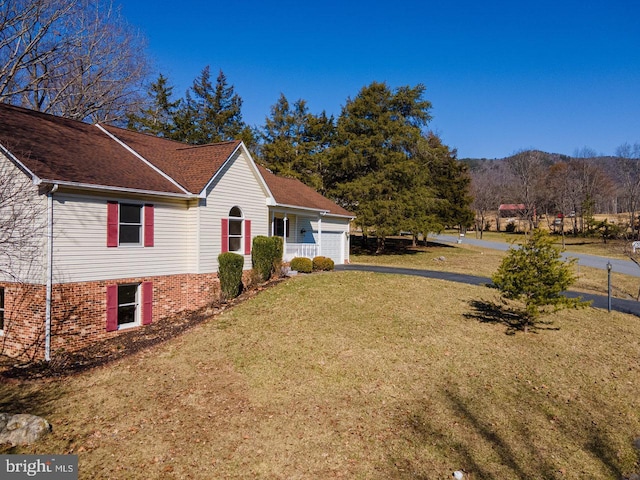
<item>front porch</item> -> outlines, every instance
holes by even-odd
[[[284,247],[284,251],[283,258],[285,262],[289,262],[296,257],[305,257],[311,259],[319,255],[319,246],[314,243],[286,243]]]
[[[330,258],[337,264],[342,264],[348,261],[349,248],[348,221],[341,218],[335,219],[326,216],[327,212],[322,210],[318,211],[288,208],[282,206],[271,208],[270,236],[279,236],[283,238],[283,261],[289,262],[296,257],[302,257],[312,259],[318,256],[324,256]]]

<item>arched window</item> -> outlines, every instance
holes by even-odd
[[[240,208],[235,206],[229,211],[228,232],[228,252],[239,252],[242,250],[243,226],[243,214]]]

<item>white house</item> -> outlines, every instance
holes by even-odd
[[[0,343],[4,354],[47,359],[59,349],[72,351],[130,328],[135,328],[182,311],[199,309],[214,300],[219,292],[217,256],[222,252],[233,251],[245,256],[245,269],[251,268],[251,246],[253,237],[279,235],[285,240],[285,261],[297,256],[328,256],[338,265],[349,260],[349,224],[354,215],[295,179],[281,178],[255,163],[243,143],[238,141],[200,146],[193,146],[105,125],[91,125],[0,103],[0,185],[5,193],[0,203],[0,249]]]

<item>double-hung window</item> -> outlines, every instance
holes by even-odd
[[[231,252],[248,255],[251,255],[251,221],[244,218],[242,210],[235,205],[229,212],[228,217],[222,219],[221,227],[222,229],[222,252]]]
[[[140,283],[116,284],[107,286],[106,304],[107,308],[106,314],[107,320],[106,331],[113,331],[136,326],[149,324],[152,322],[153,310],[153,283],[149,281]]]
[[[124,285],[118,285],[118,302],[117,323],[119,328],[138,325],[140,312],[139,303],[139,284],[126,284]]]
[[[242,249],[243,219],[242,211],[237,207],[233,207],[229,213],[228,232],[228,251],[233,252],[238,252]]]
[[[119,213],[119,245],[141,245],[142,233],[142,206],[133,204],[120,204]]]
[[[143,204],[111,202],[107,202],[107,247],[130,246],[141,246],[150,247],[154,246],[154,206],[149,204]]]

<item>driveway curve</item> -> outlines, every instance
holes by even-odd
[[[577,259],[577,265],[607,270],[607,263],[610,262],[612,266],[612,272],[624,274],[637,277],[640,277],[640,269],[633,261],[569,252],[564,252],[562,255],[565,260],[573,258]],[[464,237],[461,243],[480,247],[504,251],[508,250],[512,246],[509,243],[488,241],[468,237]],[[457,236],[447,235],[433,235],[428,238],[439,242],[457,244],[459,239]]]
[[[421,269],[417,269],[371,265],[348,264],[346,265],[336,265],[335,271],[361,271],[385,274],[406,275],[416,276],[480,286],[487,286],[492,285],[491,278],[464,274]],[[640,317],[640,302],[616,298],[611,297],[611,309],[623,313],[632,314]],[[570,298],[581,297],[583,300],[592,302],[591,306],[595,308],[608,309],[608,297],[603,295],[597,295],[579,292],[569,291],[564,294]]]

